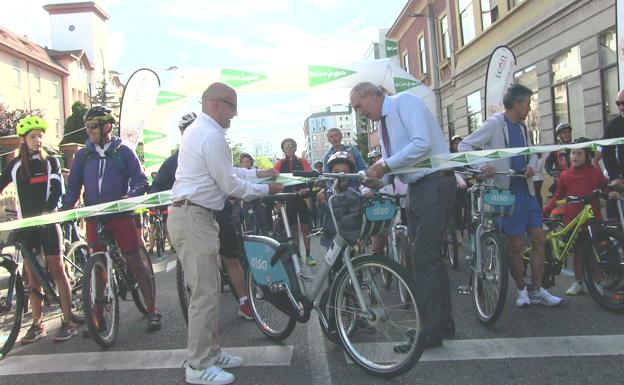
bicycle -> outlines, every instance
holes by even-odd
[[[157,259],[161,259],[165,250],[165,242],[166,238],[165,231],[165,225],[163,221],[163,214],[167,214],[167,208],[163,209],[157,207],[149,210],[149,218],[150,223],[153,227],[151,231],[153,241],[156,247],[156,255]],[[150,245],[150,253],[151,251],[151,243]]]
[[[381,255],[352,255],[353,248],[361,238],[387,233],[397,210],[396,201],[377,193],[368,198],[336,194],[327,201],[337,233],[324,258],[319,260],[318,273],[308,286],[299,261],[299,254],[291,234],[283,203],[278,205],[288,240],[281,244],[270,238],[250,235],[244,239],[249,266],[247,289],[253,316],[262,333],[274,340],[286,339],[292,332],[297,322],[308,322],[312,310],[316,311],[325,333],[331,340],[334,335],[353,362],[368,373],[386,377],[396,376],[410,370],[418,361],[423,351],[421,308],[410,279],[403,266]],[[398,287],[403,286],[408,299],[405,303],[400,299],[399,290],[389,290],[380,278],[385,274],[392,277]],[[407,338],[413,342],[407,354],[394,353],[393,344],[404,342]],[[285,202],[294,195],[286,193],[262,198],[266,202]],[[361,174],[336,174],[326,173],[324,178],[362,178]],[[357,220],[351,228],[345,220],[344,210],[349,210]],[[318,172],[294,172],[294,176],[319,177]]]
[[[448,258],[450,264],[453,269],[457,269],[459,260],[458,255],[458,246],[457,235],[455,229],[454,219],[450,217],[447,227],[443,241],[442,250],[442,255],[444,258]]]
[[[28,285],[20,266],[23,262],[22,258],[28,259],[33,273],[41,284],[44,293],[37,293],[44,301],[45,307],[55,303],[60,303],[59,294],[51,277],[45,266],[45,258],[41,258],[27,247],[19,231],[12,231],[7,242],[2,248],[13,246],[15,250],[13,254],[5,253],[0,254],[0,357],[6,355],[12,348],[19,334],[23,320],[23,316],[28,312]],[[85,243],[75,242],[69,250],[63,254],[64,261],[70,282],[72,315],[71,320],[79,325],[85,322],[84,308],[82,300],[83,284],[83,270],[88,258],[88,251]]]
[[[121,254],[112,233],[104,227],[102,219],[98,219],[97,228],[98,238],[94,246],[100,245],[105,247],[105,250],[92,253],[85,267],[83,298],[86,323],[90,334],[99,346],[107,348],[113,345],[119,330],[119,299],[127,300],[128,291],[141,314],[147,314],[147,305],[137,282],[125,259]],[[148,261],[150,260],[144,247],[140,247],[138,256]],[[155,287],[153,267],[149,262],[153,290],[152,297],[155,298]]]
[[[458,171],[467,176],[475,177],[475,184],[469,188],[471,208],[470,239],[470,252],[471,272],[468,286],[460,286],[459,294],[471,294],[478,321],[484,325],[491,326],[496,322],[502,313],[506,299],[509,279],[508,266],[507,243],[500,230],[499,218],[511,215],[515,201],[515,197],[510,191],[498,189],[491,184],[491,179],[483,178],[483,173],[479,170],[466,168]],[[495,173],[499,175],[512,175],[518,177],[522,176],[512,171]]]
[[[555,285],[555,277],[561,273],[562,268],[566,265],[570,252],[578,241],[582,231],[586,226],[588,237],[582,247],[583,253],[583,276],[585,284],[591,297],[601,306],[610,311],[624,314],[624,236],[618,228],[596,218],[592,208],[592,202],[605,195],[602,190],[598,189],[585,196],[569,196],[556,202],[557,205],[570,204],[583,204],[583,210],[565,226],[558,218],[544,218],[543,222],[548,229],[545,245],[544,273],[542,279],[542,286],[546,289]],[[523,253],[523,258],[525,279],[530,276],[529,265],[531,248],[527,247]]]

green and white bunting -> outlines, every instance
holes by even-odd
[[[221,69],[221,81],[229,85],[234,88],[240,87],[260,81],[268,77],[265,75],[255,73],[232,69]]]

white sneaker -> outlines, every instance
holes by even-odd
[[[541,304],[547,306],[554,306],[558,305],[562,302],[562,298],[555,296],[551,294],[545,289],[540,287],[536,292],[531,291],[529,294],[529,297],[531,304]]]
[[[579,282],[575,281],[566,291],[567,296],[568,295],[577,295],[581,293],[585,292],[585,288],[583,282]]]
[[[232,374],[227,372],[216,366],[212,366],[207,369],[203,370],[197,370],[187,366],[185,374],[186,376],[186,382],[190,384],[209,385],[219,385],[230,384],[234,382],[235,378]]]
[[[214,363],[215,366],[225,369],[232,368],[240,367],[243,363],[243,359],[239,356],[235,356],[225,351],[221,351],[221,352]]]
[[[519,307],[523,307],[530,306],[531,302],[528,295],[527,287],[526,286],[521,290],[517,290],[518,294],[518,296],[516,300],[516,306]]]
[[[598,282],[599,283],[595,283],[594,285],[596,289],[601,296],[604,296],[604,287],[602,283]]]

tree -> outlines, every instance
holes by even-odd
[[[44,115],[41,110],[35,109],[22,109],[10,110],[9,107],[2,103],[0,103],[0,136],[15,135],[16,133],[16,127],[18,122],[25,117],[35,115],[40,117],[44,120]]]
[[[239,167],[240,167],[240,155],[243,151],[242,150],[242,143],[238,143],[233,146],[231,146],[232,160],[234,166]]]
[[[60,144],[71,143],[77,143],[82,144],[86,142],[88,136],[84,127],[84,115],[88,109],[86,105],[80,101],[76,101],[72,106],[72,114],[67,119],[64,126],[64,136]]]
[[[363,159],[367,159],[368,153],[368,134],[367,132],[363,132],[356,135],[356,145],[361,154]]]
[[[260,155],[255,157],[255,166],[259,169],[266,169],[273,168],[274,166],[274,161],[270,158],[264,155]]]
[[[98,82],[96,89],[96,94],[91,98],[91,102],[92,106],[105,106],[113,110],[119,107],[119,102],[114,92],[110,91],[108,86],[108,82],[105,75],[105,72],[103,72],[102,80]]]
[[[136,149],[136,153],[139,160],[141,164],[144,164],[144,144],[143,142],[139,142],[137,145]]]

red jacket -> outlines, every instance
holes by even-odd
[[[564,198],[567,196],[584,196],[599,188],[603,188],[608,182],[607,178],[602,174],[600,170],[590,165],[587,165],[579,169],[572,167],[562,172],[558,180],[556,193],[551,199],[543,210],[544,215],[549,214],[556,205],[556,201]],[[583,208],[583,203],[569,203],[565,205],[564,221],[567,225]],[[601,218],[600,206],[598,199],[592,203],[593,213],[597,218]]]

